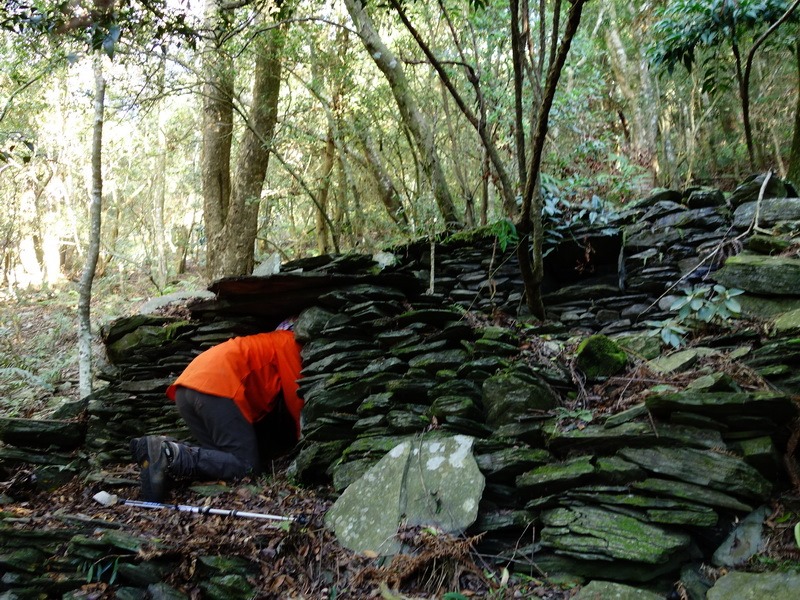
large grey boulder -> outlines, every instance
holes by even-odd
[[[461,435],[450,437],[417,437],[403,442],[396,446],[362,477],[347,488],[326,515],[326,525],[333,530],[342,545],[356,552],[365,552],[380,555],[394,555],[402,550],[402,544],[397,535],[400,525],[434,527],[446,533],[460,534],[476,520],[485,482],[472,453],[473,438]]]
[[[766,173],[758,173],[750,176],[735,189],[728,199],[729,204],[735,209],[745,202],[757,200],[762,194],[761,189],[765,179]],[[794,190],[789,187],[779,177],[770,177],[763,192],[763,198],[785,198],[791,195]]]

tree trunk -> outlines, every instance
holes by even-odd
[[[329,253],[331,248],[331,237],[334,233],[328,228],[328,216],[329,194],[335,159],[335,148],[333,127],[329,124],[322,160],[319,189],[317,196],[318,200],[316,211],[315,225],[318,254],[324,254]]]
[[[207,270],[209,277],[214,278],[223,271],[223,256],[225,244],[225,226],[231,194],[231,149],[233,130],[233,92],[234,80],[232,60],[216,42],[216,35],[211,37],[203,52],[203,73],[205,81],[203,88],[203,149],[201,161],[201,174],[204,204],[204,215],[207,250]],[[210,32],[219,32],[225,27],[218,0],[206,0],[205,28]]]
[[[544,276],[542,249],[544,235],[542,221],[542,201],[539,185],[541,162],[548,129],[550,112],[560,76],[573,39],[580,23],[583,7],[587,0],[574,0],[570,8],[568,17],[558,50],[551,62],[533,137],[530,160],[527,171],[527,179],[520,217],[516,226],[520,240],[517,253],[526,294],[526,301],[531,314],[543,320],[545,316],[540,287]]]
[[[735,41],[732,44],[732,48],[735,59],[735,68],[736,78],[742,113],[742,117],[745,140],[748,154],[749,166],[751,170],[755,169],[756,161],[752,135],[752,131],[750,119],[749,87],[743,73],[741,56],[738,46]]]
[[[797,71],[796,103],[795,108],[794,125],[791,148],[787,173],[788,178],[795,186],[800,185],[800,38],[795,43],[795,56]]]
[[[155,123],[156,127],[157,153],[155,159],[155,167],[153,175],[153,186],[151,191],[152,209],[153,250],[155,254],[154,263],[151,267],[151,279],[160,293],[165,289],[169,275],[167,251],[167,242],[165,218],[164,211],[166,192],[167,141],[166,136],[166,112],[163,106],[165,102],[164,91],[164,82],[166,62],[166,57],[162,54],[157,75],[157,86],[159,97],[156,107]]]
[[[276,124],[281,74],[281,60],[286,32],[277,25],[259,33],[254,43],[257,53],[255,63],[251,105],[246,121],[247,128],[239,145],[235,176],[231,178],[230,169],[232,134],[232,103],[233,75],[230,59],[218,48],[209,50],[205,72],[207,78],[205,104],[203,173],[206,232],[208,241],[208,274],[213,278],[249,274],[253,268],[261,194],[269,162],[271,142]],[[212,16],[207,15],[207,22],[220,14],[218,5],[212,0]]]
[[[229,242],[226,246],[225,275],[237,275],[250,273],[254,265],[254,246],[258,228],[258,217],[261,194],[269,163],[270,147],[276,126],[281,77],[281,61],[285,39],[285,33],[282,27],[275,27],[261,34],[262,38],[255,66],[255,78],[252,91],[253,98],[248,126],[241,143],[233,185],[231,203],[226,224],[226,232]]]
[[[608,57],[614,79],[625,102],[625,108],[630,126],[629,150],[631,157],[649,166],[654,175],[656,167],[654,149],[656,139],[658,110],[645,50],[646,44],[636,36],[635,41],[639,48],[633,62],[629,57],[620,33],[617,12],[613,3],[605,5],[609,12],[604,30]]]
[[[404,230],[408,227],[409,221],[399,193],[391,177],[382,160],[377,148],[368,131],[357,125],[356,129],[363,148],[367,166],[378,186],[380,198],[390,218]]]
[[[401,62],[397,59],[380,38],[370,16],[366,12],[363,0],[345,0],[345,4],[362,42],[377,66],[385,76],[391,89],[404,124],[411,133],[420,155],[422,168],[431,186],[436,204],[447,226],[462,226],[455,207],[436,148],[432,129],[418,108],[407,82]]]
[[[91,313],[90,309],[93,279],[98,259],[100,246],[103,183],[102,172],[102,138],[104,115],[105,81],[102,68],[102,57],[98,52],[94,58],[95,95],[94,102],[94,118],[91,155],[92,187],[90,197],[89,215],[90,219],[90,233],[86,258],[80,282],[78,305],[79,329],[78,335],[79,365],[79,393],[82,398],[88,396],[93,389],[92,347]]]

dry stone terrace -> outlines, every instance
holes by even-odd
[[[210,288],[215,295],[158,315],[136,315],[116,321],[103,332],[109,363],[103,376],[109,384],[82,404],[64,407],[49,420],[3,420],[0,463],[9,473],[20,465],[34,469],[40,486],[52,486],[88,472],[99,478],[105,466],[129,462],[126,439],[146,433],[188,435],[163,394],[168,383],[199,352],[230,337],[270,330],[287,316],[300,315],[295,331],[303,346],[304,434],[288,473],[306,485],[330,483],[339,494],[402,440],[457,435],[474,437],[473,451],[486,483],[478,518],[467,534],[484,533],[477,550],[517,569],[590,580],[611,578],[634,585],[669,585],[678,578],[692,582],[698,595],[713,583],[700,572],[737,522],[799,481],[790,453],[795,452],[800,328],[789,319],[782,328],[751,327],[706,339],[705,345],[668,358],[649,335],[647,322],[666,318],[675,284],[690,285],[711,278],[744,291],[746,314],[770,320],[800,308],[799,282],[764,287],[764,270],[774,268],[789,279],[798,260],[792,249],[800,206],[793,189],[774,185],[761,203],[759,231],[750,231],[760,185],[757,180],[744,183],[728,200],[717,189],[661,190],[596,224],[574,223],[547,255],[546,302],[549,319],[541,324],[527,320],[513,244],[503,249],[490,229],[393,248],[397,263],[381,269],[370,256],[318,257],[284,264],[279,275],[218,280]],[[612,378],[585,379],[571,358],[577,342],[595,333],[612,337],[628,356],[627,376],[639,393],[611,404],[588,388],[613,392]],[[30,541],[30,568],[0,558],[19,577],[3,584],[9,590],[25,589],[27,573],[48,561],[48,552]],[[8,555],[15,529],[0,520],[0,548]],[[721,557],[718,566],[735,567],[742,558]]]

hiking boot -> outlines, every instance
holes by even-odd
[[[170,466],[181,452],[181,446],[175,442],[169,441],[162,436],[148,436],[140,438],[135,445],[135,453],[142,457],[140,478],[141,486],[141,496],[145,501],[154,502],[161,502],[164,497],[167,485],[172,481]],[[131,445],[134,450],[133,440]]]
[[[146,468],[149,461],[148,450],[148,438],[152,437],[156,437],[160,438],[164,441],[175,441],[175,438],[167,436],[160,435],[158,436],[144,436],[131,439],[129,445],[132,458],[141,468]]]

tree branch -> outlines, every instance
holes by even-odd
[[[405,27],[428,59],[464,116],[476,130],[491,159],[493,165],[501,182],[501,190],[507,210],[515,206],[515,197],[514,190],[504,165],[494,145],[488,135],[485,122],[477,118],[473,111],[468,107],[440,62],[433,53],[410,21],[398,0],[389,0],[390,5],[398,14]]]

